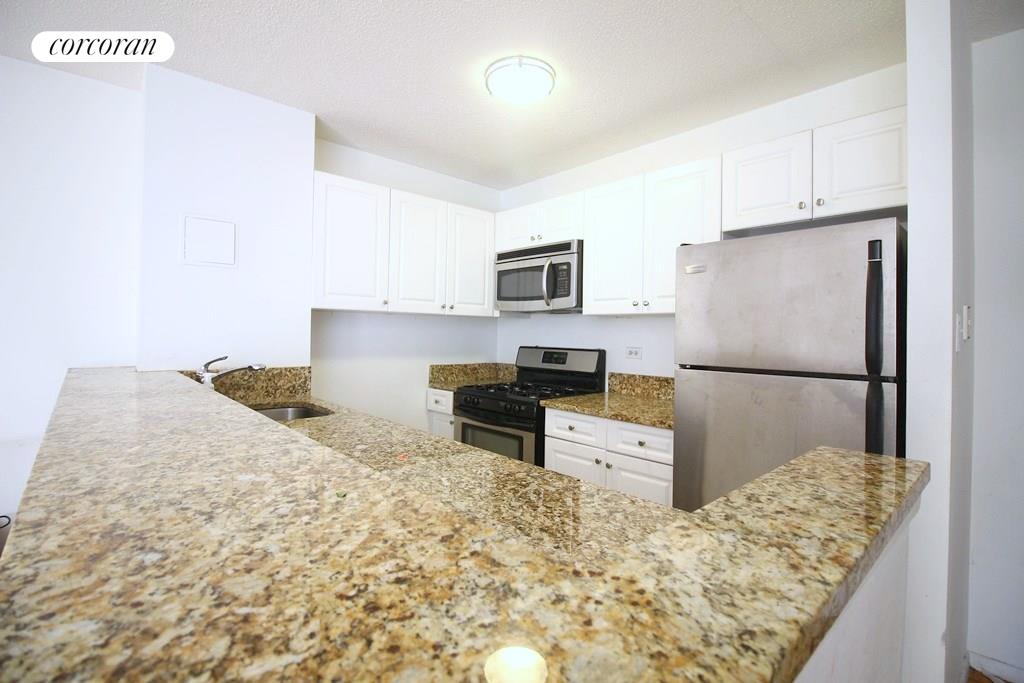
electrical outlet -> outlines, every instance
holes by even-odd
[[[642,360],[642,347],[634,347],[626,347],[626,358],[634,360]]]

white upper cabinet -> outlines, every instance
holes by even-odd
[[[502,212],[497,215],[496,232],[496,248],[499,252],[569,240],[583,238],[584,202],[584,193],[578,192]]]
[[[588,314],[611,314],[640,312],[642,296],[644,181],[641,175],[587,190],[584,198],[585,216],[584,220],[583,313]]]
[[[445,297],[448,223],[446,202],[397,190],[391,190],[391,213],[389,274],[390,278],[388,311],[441,314],[447,310]]]
[[[814,159],[813,190],[814,196],[813,217],[820,217],[902,205],[907,203],[906,125],[906,107],[900,107],[813,130],[813,155]]]
[[[676,272],[676,248],[682,243],[693,244],[720,240],[721,234],[721,159],[717,157],[677,166],[644,176],[645,209],[643,239],[644,243],[642,312],[651,313],[675,313]]]
[[[584,195],[582,191],[544,201],[538,204],[538,223],[537,242],[542,244],[582,238],[584,221]]]
[[[388,188],[317,172],[314,181],[315,192],[313,234],[313,307],[379,311],[388,310],[389,204],[390,192]]]
[[[540,213],[536,204],[497,213],[496,219],[496,251],[503,251],[512,250],[535,244],[540,224]]]
[[[494,240],[494,214],[472,208],[448,204],[448,236],[446,301],[448,315],[494,316],[494,259],[495,255]]]
[[[803,220],[811,218],[812,131],[804,131],[787,137],[725,153],[722,158],[722,230],[730,230]]]

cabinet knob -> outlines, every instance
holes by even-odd
[[[535,241],[536,239],[537,238],[533,235],[530,236],[530,241]]]
[[[446,307],[446,305],[445,304],[441,304],[441,306],[440,306],[443,311]]]
[[[385,298],[382,302],[383,305],[387,305],[388,304],[388,300],[386,299]]]
[[[823,198],[818,198],[815,203],[819,207],[824,205],[825,202]]]
[[[538,241],[542,239],[542,235],[538,234],[537,237],[537,239]]]
[[[647,446],[646,445],[646,442],[643,440],[638,440],[638,446],[643,447]]]
[[[449,425],[454,425],[454,420],[449,420]]]
[[[798,209],[801,210],[805,209],[807,205],[806,206],[806,202],[802,201],[800,201],[797,206]]]
[[[434,400],[433,398],[433,403],[438,405],[442,402],[440,400],[435,398]]]
[[[607,469],[611,469],[612,468],[612,464],[610,463],[605,463],[605,465]]]
[[[595,458],[594,460],[595,464],[599,464],[598,465],[602,463],[602,460],[598,458]]]
[[[574,431],[575,429],[574,425],[568,425],[567,428],[570,431]]]
[[[632,303],[632,307],[633,305],[635,307],[639,305],[639,302],[635,300]]]
[[[453,310],[454,309],[454,305],[453,304],[449,304],[448,307],[449,310]]]
[[[643,306],[645,306],[645,307],[650,305],[648,300],[644,300],[643,302]]]

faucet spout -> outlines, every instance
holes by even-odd
[[[266,370],[267,366],[264,364],[252,364],[222,372],[218,372],[211,369],[212,364],[228,359],[228,356],[223,356],[204,363],[201,369],[197,372],[202,383],[212,388],[217,380],[232,374],[243,371],[247,371],[258,372]]]

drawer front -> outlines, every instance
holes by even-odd
[[[607,443],[606,448],[611,451],[668,465],[673,465],[673,432],[668,430],[610,420],[607,424]]]
[[[600,449],[554,438],[548,436],[545,441],[545,469],[557,472],[585,481],[603,486],[606,482],[606,452]]]
[[[434,389],[428,389],[426,403],[428,411],[443,413],[449,415],[453,414],[453,392]]]
[[[545,435],[603,449],[606,441],[605,429],[605,421],[599,418],[569,412],[547,409],[545,415]]]

